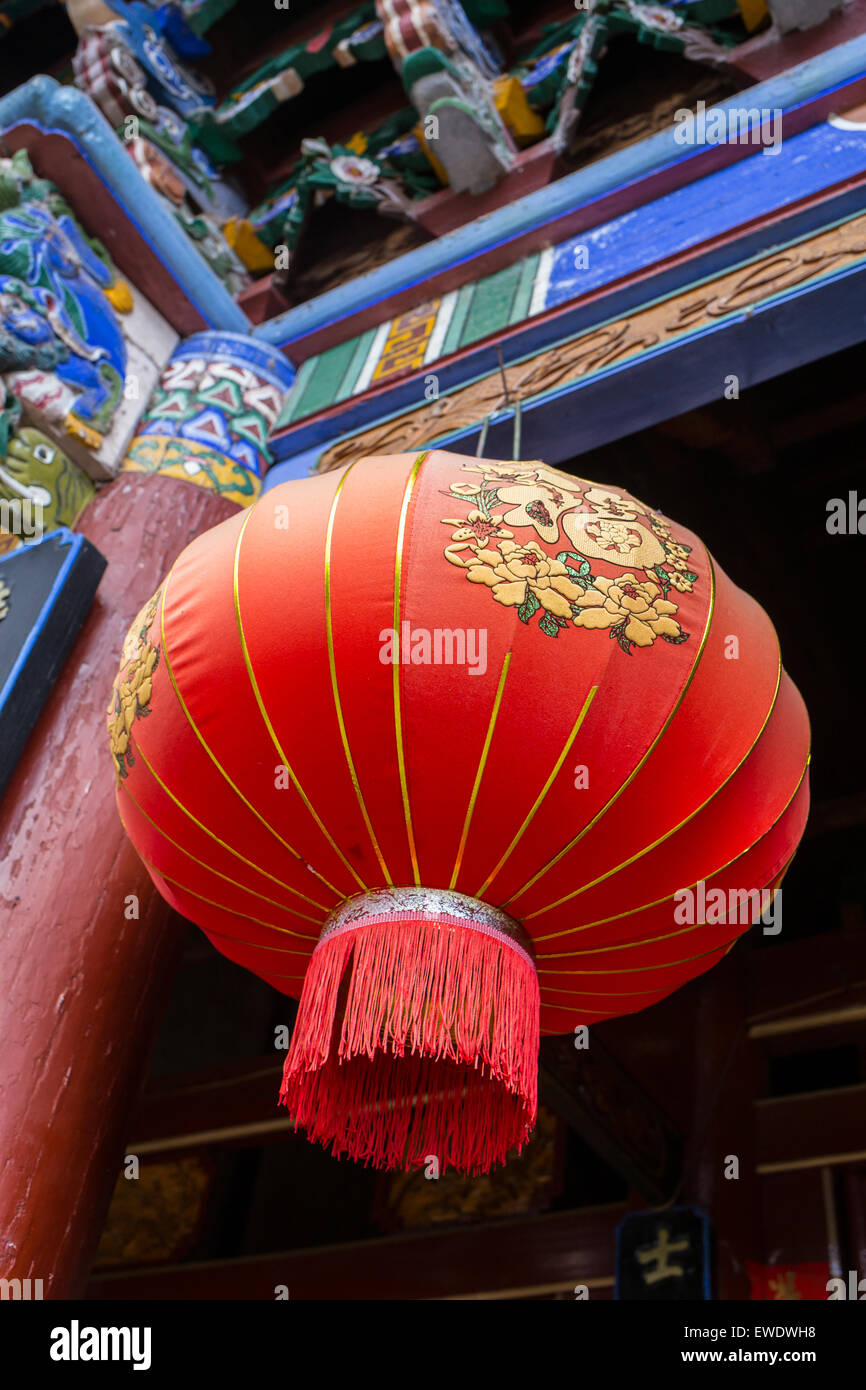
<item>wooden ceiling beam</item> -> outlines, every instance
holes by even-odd
[[[200,1147],[254,1145],[283,1140],[294,1132],[284,1109],[278,1105],[284,1054],[271,1054],[224,1066],[161,1078],[144,1091],[133,1115],[127,1152],[140,1156]]]
[[[862,984],[866,977],[866,934],[855,925],[784,944],[774,944],[768,949],[754,951],[750,965],[749,980],[751,991],[747,1023],[752,1026],[788,1016],[794,1017],[803,1012],[814,1013],[818,1010],[837,1009],[859,1000]]]
[[[290,1300],[450,1299],[564,1288],[581,1284],[609,1290],[614,1272],[615,1230],[626,1210],[621,1203],[472,1227],[212,1262],[194,1263],[122,1274],[111,1273],[93,1278],[86,1293],[90,1300],[274,1300],[277,1286],[286,1286]]]
[[[757,1146],[757,1173],[765,1174],[866,1160],[866,1083],[831,1090],[758,1100],[755,1104]]]

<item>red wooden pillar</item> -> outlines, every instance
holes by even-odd
[[[202,488],[167,477],[124,474],[96,497],[79,528],[109,560],[94,605],[33,733],[0,806],[0,1277],[43,1279],[44,1297],[76,1297],[82,1290],[123,1156],[129,1111],[140,1086],[163,994],[182,935],[182,920],[161,900],[122,830],[114,802],[114,771],[104,717],[126,630],[180,550],[195,536],[235,512],[236,505]],[[124,914],[131,893],[140,903],[138,920]]]
[[[161,899],[122,829],[114,798],[115,765],[109,751],[106,711],[127,630],[183,548],[196,536],[255,500],[270,458],[265,443],[295,377],[291,363],[274,349],[236,333],[206,332],[189,337],[176,347],[118,479],[96,497],[78,526],[109,561],[92,609],[45,707],[0,806],[0,1277],[42,1280],[45,1297],[75,1297],[83,1289],[122,1159],[130,1109],[140,1089],[163,994],[182,936],[182,920]]]

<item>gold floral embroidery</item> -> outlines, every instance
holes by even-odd
[[[689,551],[687,547],[685,547],[678,543],[670,542],[666,548],[668,559],[677,569],[686,569]]]
[[[603,576],[596,577],[592,588],[583,593],[577,600],[579,612],[574,618],[575,625],[591,629],[620,629],[626,641],[642,647],[651,645],[657,636],[664,636],[673,641],[681,641],[683,635],[679,625],[669,616],[677,612],[677,606],[661,598],[661,591],[658,585],[651,581],[640,582],[629,572],[616,581]]]
[[[675,619],[678,608],[668,594],[691,592],[699,576],[689,569],[691,548],[672,538],[671,522],[629,496],[563,474],[542,464],[479,460],[462,467],[480,478],[452,483],[448,496],[473,505],[464,518],[442,519],[454,530],[443,554],[450,563],[464,570],[467,581],[488,587],[495,602],[514,608],[525,625],[537,616],[539,629],[551,638],[570,627],[607,632],[625,653],[653,645],[658,638],[676,645],[690,638]],[[549,546],[558,543],[562,532],[574,548],[549,554],[537,540],[514,535],[531,530]],[[591,559],[624,571],[614,578],[592,574]]]
[[[642,504],[631,498],[624,498],[619,494],[607,489],[593,487],[586,491],[585,500],[597,514],[615,519],[634,520],[639,516],[646,516],[647,510]]]
[[[664,561],[665,551],[661,540],[639,522],[606,519],[595,514],[571,513],[563,519],[563,528],[577,551],[591,559],[599,559],[622,565],[650,570]]]
[[[671,585],[680,592],[687,593],[693,591],[693,582],[686,575],[675,570],[676,571],[670,573],[668,577]]]
[[[475,558],[467,562],[468,569],[467,578],[472,582],[486,584],[491,588],[494,599],[504,605],[519,607],[529,602],[536,611],[539,606],[566,620],[572,616],[571,604],[582,594],[582,589],[570,580],[565,564],[547,556],[535,541],[523,546],[515,545],[513,541],[503,540],[498,547],[498,553],[489,550],[477,551]]]
[[[658,513],[652,513],[649,519],[651,527],[660,538],[670,540],[671,524],[668,519]]]
[[[541,462],[497,461],[480,459],[475,463],[464,464],[464,471],[480,473],[485,483],[500,487],[530,481],[555,491],[564,490],[580,495],[582,489],[578,480],[563,474]]]
[[[461,542],[463,546],[468,545],[474,548],[486,546],[490,540],[513,538],[513,532],[502,526],[479,510],[471,510],[465,520],[455,519],[445,520],[445,524],[452,525],[457,528],[452,534],[452,542]]]
[[[120,669],[115,679],[107,712],[107,723],[111,750],[119,777],[125,778],[134,762],[130,739],[133,722],[148,714],[153,688],[153,674],[159,661],[159,646],[150,643],[148,634],[156,616],[161,590],[157,592],[138,613],[129,630],[123,646]]]
[[[457,484],[452,490],[452,494],[463,497],[476,496],[494,488],[499,502],[511,504],[511,509],[501,519],[509,526],[531,526],[542,539],[552,543],[558,538],[558,518],[565,512],[571,510],[580,499],[581,489],[577,481],[560,474],[542,464],[495,463],[490,461],[481,461],[474,465],[466,465],[467,470],[478,471],[483,475],[483,484]]]

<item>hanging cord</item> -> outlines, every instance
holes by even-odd
[[[513,403],[514,418],[512,450],[512,459],[516,461],[520,460],[520,454],[522,434],[522,420],[521,401],[519,397],[515,396],[513,402],[506,375],[501,347],[498,344],[496,348],[503,387],[506,408],[512,408]],[[479,458],[483,456],[491,420],[496,412],[494,411],[484,417],[475,456]]]
[[[491,417],[488,414],[484,419],[476,451],[476,457],[483,457]]]
[[[518,397],[515,402],[514,427],[512,454],[515,461],[520,459],[522,425],[521,406],[521,402]]]

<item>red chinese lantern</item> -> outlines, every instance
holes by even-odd
[[[762,909],[765,923],[807,817],[808,721],[800,696],[781,668],[776,634],[761,608],[727,579],[695,536],[624,493],[535,463],[502,463],[438,452],[363,459],[339,471],[280,486],[188,546],[130,631],[108,713],[120,814],[159,891],[227,956],[301,1001],[281,1091],[297,1123],[336,1152],[384,1166],[417,1164],[430,1154],[465,1171],[485,1170],[523,1142],[535,1120],[538,1037],[645,1008],[716,963]]]

